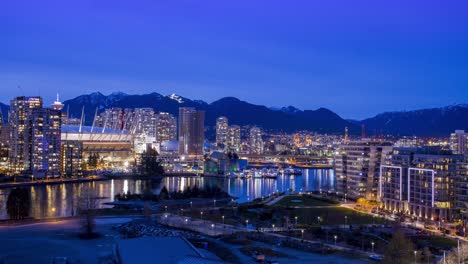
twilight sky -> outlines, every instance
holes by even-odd
[[[293,105],[302,109],[329,108],[345,118],[366,118],[384,111],[407,110],[468,102],[468,0],[381,0],[286,0],[58,0],[0,1],[0,101],[6,103],[16,95],[42,95],[49,104],[58,91],[64,99],[96,91],[106,94],[117,91],[129,93],[176,93],[186,97],[211,102],[225,96],[234,96],[253,103],[275,106]]]

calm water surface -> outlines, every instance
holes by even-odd
[[[276,191],[286,191],[291,189],[292,191],[333,190],[335,185],[335,178],[332,170],[328,169],[305,169],[302,175],[296,176],[281,175],[274,179],[267,179],[255,178],[243,180],[244,179],[232,179],[209,177],[166,177],[161,181],[155,182],[144,180],[114,180],[80,183],[71,183],[51,185],[32,186],[26,187],[30,190],[32,203],[30,215],[35,218],[61,217],[73,215],[76,211],[76,202],[80,193],[83,188],[91,188],[101,199],[100,207],[107,207],[103,203],[113,201],[116,194],[129,192],[139,194],[149,190],[154,193],[158,193],[165,185],[170,192],[183,190],[189,187],[196,185],[201,188],[208,186],[217,186],[228,192],[231,195],[239,198],[238,202],[245,202],[263,196],[267,196]],[[7,199],[10,189],[0,189],[0,219],[8,219],[8,215],[6,211],[6,205]]]

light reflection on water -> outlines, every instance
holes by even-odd
[[[83,188],[89,188],[95,192],[98,197],[102,198],[100,206],[105,207],[102,203],[113,201],[116,194],[122,194],[127,192],[134,193],[142,193],[146,191],[158,193],[165,185],[169,192],[178,191],[182,191],[188,187],[197,186],[201,188],[208,186],[217,186],[225,190],[231,195],[239,198],[238,202],[246,202],[263,196],[267,196],[276,191],[284,191],[291,190],[296,191],[321,190],[326,191],[334,189],[335,181],[333,170],[325,169],[306,169],[301,176],[292,176],[285,175],[279,176],[275,179],[268,178],[264,179],[258,178],[249,179],[245,180],[241,179],[230,179],[210,177],[167,177],[158,182],[154,182],[143,180],[116,180],[50,185],[41,185],[24,187],[30,190],[31,196],[31,210],[30,215],[35,218],[61,217],[66,216],[76,215],[76,209],[77,198]],[[0,219],[7,219],[6,205],[7,199],[10,189],[0,189]]]

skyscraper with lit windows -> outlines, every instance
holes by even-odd
[[[190,107],[179,107],[179,128],[178,126],[179,133],[179,155],[203,155],[204,137],[204,123],[205,111],[199,111],[194,108]]]
[[[29,118],[33,110],[42,108],[43,102],[41,97],[33,96],[34,97],[20,96],[10,101],[10,106],[8,122],[10,129],[10,141],[9,139],[10,147],[9,155],[10,169],[10,173],[15,174],[21,173],[25,168],[25,152],[28,148],[25,146],[26,130],[26,126],[29,120]]]
[[[221,116],[222,117],[218,117],[216,121],[216,143],[218,147],[223,146],[221,147],[226,148],[228,137],[228,121],[227,117]]]

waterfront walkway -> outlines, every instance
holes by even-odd
[[[211,221],[180,216],[167,213],[158,216],[158,222],[163,225],[194,231],[205,235],[212,236],[229,235],[240,232],[261,232],[257,230],[239,226],[235,226],[213,222]],[[264,235],[282,239],[287,239],[304,243],[323,245],[336,250],[341,251],[358,253],[366,257],[374,253],[365,251],[339,244],[330,243],[319,240],[306,240],[301,238],[293,237],[275,233],[277,231],[283,231],[279,228],[268,232],[262,232]],[[300,228],[295,231],[300,231]]]
[[[88,182],[93,181],[98,181],[105,180],[109,179],[105,176],[88,176],[90,177],[72,178],[61,178],[45,179],[30,181],[18,182],[14,182],[0,183],[0,188],[9,188],[26,186],[39,185],[55,184],[70,183]]]

